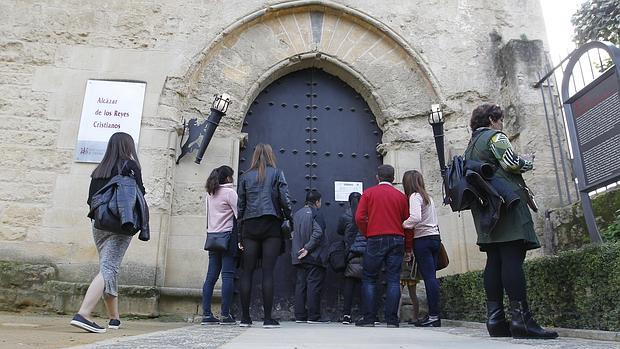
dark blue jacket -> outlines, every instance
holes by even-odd
[[[88,217],[94,220],[95,227],[99,229],[126,235],[133,235],[140,231],[139,240],[146,241],[150,240],[149,219],[149,213],[148,206],[141,190],[139,190],[136,180],[132,176],[116,175],[110,179],[106,185],[95,193],[90,202],[90,209]]]
[[[352,214],[350,207],[340,217],[337,229],[337,233],[340,235],[343,235],[345,243],[346,248],[349,254],[350,254],[349,258],[355,255],[362,255],[365,251],[367,242],[365,237],[361,233],[357,227],[353,222]]]

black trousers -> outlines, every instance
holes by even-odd
[[[250,320],[250,308],[252,285],[253,276],[258,260],[261,258],[263,303],[264,315],[264,320],[268,320],[272,319],[272,310],[274,295],[273,278],[273,274],[278,255],[279,257],[282,238],[269,237],[262,240],[257,240],[249,238],[244,238],[243,243],[244,250],[242,254],[243,262],[243,266],[240,285],[240,294],[242,309],[242,316],[243,320]]]
[[[502,302],[505,289],[510,301],[527,301],[526,292],[526,282],[523,269],[523,265],[526,253],[525,245],[522,240],[498,243],[494,243],[486,245],[487,260],[484,272],[484,284],[487,300]]]
[[[344,300],[343,305],[343,315],[352,315],[352,311],[353,299],[356,294],[360,294],[361,290],[361,279],[349,277],[344,277],[344,285],[343,296]]]
[[[316,321],[321,318],[320,307],[322,287],[326,271],[324,267],[312,264],[299,264],[295,266],[297,278],[296,277],[295,298],[295,316],[296,320],[305,320]]]

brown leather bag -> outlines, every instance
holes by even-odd
[[[449,265],[449,258],[446,250],[443,244],[444,243],[441,243],[437,262],[437,271],[444,269]]]

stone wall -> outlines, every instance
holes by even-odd
[[[95,1],[63,2],[9,0],[0,3],[0,130],[0,259],[55,264],[60,281],[87,282],[98,268],[85,206],[89,176],[95,165],[74,162],[72,156],[76,141],[82,102],[87,79],[127,79],[147,81],[139,150],[151,213],[152,239],[149,243],[132,242],[121,271],[121,283],[165,287],[200,288],[208,260],[202,246],[204,239],[204,181],[212,168],[227,163],[237,170],[241,124],[252,100],[266,85],[288,72],[311,66],[319,67],[349,83],[366,99],[384,133],[381,150],[399,172],[412,167],[422,170],[435,198],[441,197],[435,148],[426,117],[431,103],[442,103],[446,117],[446,141],[449,155],[463,150],[469,137],[467,126],[472,108],[483,102],[502,102],[513,106],[519,125],[517,145],[538,148],[537,174],[551,171],[544,145],[542,106],[531,86],[534,71],[541,70],[544,28],[538,1],[374,1],[363,0],[325,1],[209,1],[199,0],[160,2]],[[174,162],[179,150],[179,129],[183,119],[206,116],[215,92],[228,92],[235,100],[200,165],[193,164],[190,154],[177,166]],[[484,259],[475,246],[475,235],[469,214],[455,215],[443,206],[440,210],[443,237],[453,259],[447,274],[480,268]],[[536,176],[534,189],[543,192],[543,204],[552,206],[556,199],[546,176]],[[521,47],[533,54],[523,55]]]
[[[546,246],[551,254],[579,248],[591,243],[581,204],[582,203],[578,202],[567,206],[553,209],[549,212],[547,235],[548,246]],[[615,188],[596,195],[592,197],[592,204],[597,227],[602,234],[603,242],[616,242],[619,240],[613,236],[605,236],[603,232],[616,222],[620,221],[620,189]]]

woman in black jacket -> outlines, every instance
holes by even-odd
[[[120,326],[118,307],[118,286],[117,277],[123,257],[132,239],[132,235],[125,235],[98,229],[93,226],[93,235],[99,258],[100,267],[99,272],[92,281],[87,291],[78,313],[73,318],[70,324],[90,332],[99,333],[107,332],[105,328],[98,325],[88,318],[102,296],[110,319],[108,328],[117,330]],[[108,183],[110,179],[118,174],[134,177],[143,196],[145,192],[141,175],[141,168],[138,159],[133,138],[128,133],[118,132],[112,135],[108,143],[104,157],[92,173],[87,203],[90,204],[94,194]]]
[[[291,220],[291,212],[292,208],[287,185],[283,172],[276,167],[276,158],[269,144],[258,144],[253,154],[251,166],[240,178],[238,188],[238,216],[240,221],[241,233],[239,247],[243,252],[242,260],[243,268],[240,283],[242,310],[241,327],[249,327],[252,323],[249,312],[253,273],[256,267],[257,261],[261,258],[264,319],[263,327],[268,328],[280,327],[278,321],[272,319],[273,291],[273,273],[277,257],[280,253],[283,240],[281,230],[283,219]]]
[[[343,235],[347,252],[347,259],[345,271],[344,292],[343,319],[342,324],[351,324],[352,320],[351,314],[353,299],[356,290],[359,290],[361,286],[362,270],[362,257],[366,247],[366,238],[362,235],[357,227],[353,218],[355,214],[361,195],[359,192],[351,192],[348,198],[350,208],[344,213],[340,217],[337,230],[338,234]]]

